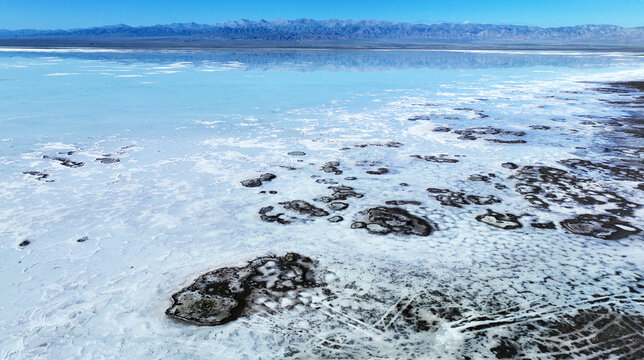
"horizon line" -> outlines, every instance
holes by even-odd
[[[509,26],[524,27],[546,29],[571,28],[582,26],[613,26],[625,29],[635,29],[644,27],[644,25],[632,26],[624,26],[607,23],[597,24],[599,23],[587,23],[572,25],[550,26],[529,25],[513,23],[494,23],[463,21],[459,22],[441,21],[432,22],[416,21],[412,22],[406,21],[398,21],[382,19],[350,19],[328,18],[324,19],[304,18],[300,18],[290,19],[282,18],[270,20],[262,18],[256,19],[239,18],[221,22],[211,23],[200,23],[192,21],[185,22],[160,23],[149,25],[131,25],[124,23],[117,23],[100,25],[96,25],[85,27],[63,28],[26,28],[12,29],[0,28],[1,31],[68,31],[109,27],[126,26],[132,28],[141,28],[159,26],[181,25],[192,24],[203,26],[216,26],[239,21],[256,22],[276,23],[281,21],[288,22],[304,20],[317,21],[315,22],[335,21],[352,22],[371,21],[384,23],[399,24],[424,25],[430,26],[435,25],[443,25],[447,24],[454,25],[478,25]]]

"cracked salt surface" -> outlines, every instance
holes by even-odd
[[[0,278],[2,283],[0,357],[15,359],[114,358],[130,357],[186,359],[325,358],[333,359],[500,358],[643,358],[644,352],[644,278],[642,166],[641,135],[641,94],[636,86],[606,83],[644,79],[643,60],[626,54],[538,54],[538,59],[521,53],[425,53],[421,67],[416,52],[386,53],[356,52],[364,68],[347,68],[340,55],[315,54],[322,58],[305,64],[308,53],[144,53],[131,52],[90,55],[46,53],[61,62],[35,54],[3,56],[2,76],[16,81],[0,82],[0,92],[14,95],[0,99],[4,142],[0,143]],[[134,79],[113,77],[97,89],[92,80],[105,76],[88,68],[99,66],[139,73],[156,66],[180,69],[174,74],[142,74],[158,84],[141,86]],[[230,66],[226,72],[203,72],[200,63],[215,66],[210,57]],[[305,73],[296,65],[281,62],[283,55],[303,62]],[[44,77],[51,73],[83,73],[77,77]],[[235,285],[220,278],[235,269]]]

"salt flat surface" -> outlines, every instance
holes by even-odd
[[[196,51],[93,52],[84,49],[70,52],[33,51],[0,53],[0,286],[0,357],[8,359],[103,359],[124,358],[199,359],[354,359],[483,358],[506,357],[641,358],[644,346],[644,277],[643,218],[641,91],[602,83],[644,80],[644,58],[625,54],[542,52]],[[315,259],[319,285],[294,295],[298,303],[266,303],[256,312],[220,326],[194,326],[165,316],[173,295],[202,274],[226,266],[240,266],[256,257],[294,252]],[[426,237],[360,228],[366,210],[378,207],[400,208],[427,221],[434,230]],[[575,233],[561,223],[584,214],[612,216],[616,226],[630,235],[611,240]],[[323,198],[341,184],[363,196],[338,200],[349,207],[334,211]],[[329,216],[311,216],[284,208],[281,203],[300,199],[328,212]],[[511,230],[490,226],[488,209],[522,226]],[[289,224],[263,221],[259,210],[272,206]],[[547,167],[566,172],[547,181],[527,174]],[[272,172],[276,178],[249,189],[241,181]],[[498,199],[478,206],[470,195]],[[555,229],[531,227],[551,222]]]

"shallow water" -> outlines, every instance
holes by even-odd
[[[643,210],[642,92],[605,82],[644,80],[644,58],[622,53],[398,51],[6,51],[0,53],[0,283],[4,294],[0,299],[0,357],[13,359],[120,358],[224,359],[289,358],[461,358],[528,357],[642,358],[644,349],[644,289]],[[295,252],[316,260],[317,286],[293,292],[280,302],[258,298],[253,312],[221,326],[194,326],[165,316],[173,295],[205,272],[226,266],[240,266],[257,257]],[[427,236],[401,234],[375,226],[358,228],[373,207],[399,207],[427,221],[433,231]],[[625,231],[630,236],[590,236],[571,232],[564,224],[582,214],[614,216],[612,231]],[[360,197],[346,197],[347,209],[333,210],[325,200],[337,185],[351,186]],[[329,213],[323,217],[301,214],[280,203],[301,199]],[[240,182],[272,172],[277,178],[250,189]],[[259,210],[270,205],[285,223],[263,221]],[[491,226],[488,209],[502,215],[513,230]],[[531,173],[547,167],[566,172],[546,179]],[[388,205],[391,200],[413,200],[421,204]],[[555,229],[534,228],[531,224],[550,222]],[[333,223],[326,219],[339,215],[344,220]]]

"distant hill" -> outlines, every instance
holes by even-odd
[[[611,25],[585,25],[566,27],[546,28],[531,26],[449,23],[431,25],[370,20],[326,20],[299,19],[295,20],[260,21],[240,20],[210,25],[191,23],[133,27],[126,25],[119,25],[67,30],[0,30],[0,45],[55,45],[62,44],[95,46],[108,45],[138,45],[217,46],[269,46],[322,47],[329,46],[400,47],[406,45],[415,46],[449,44],[545,45],[562,46],[595,45],[638,47],[644,46],[644,27],[627,28]]]

